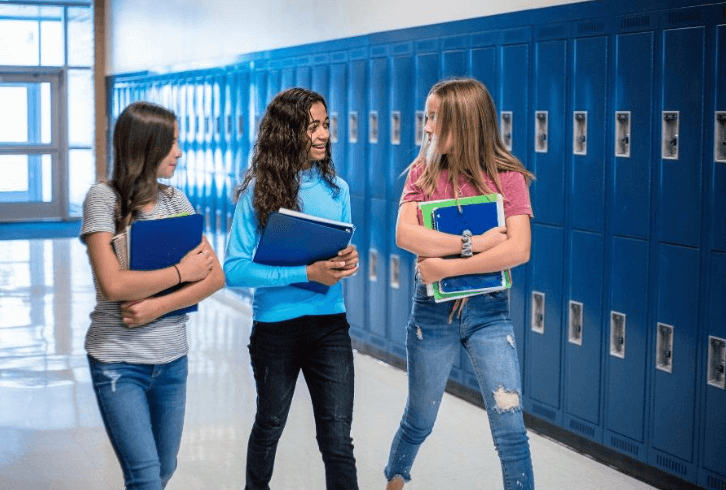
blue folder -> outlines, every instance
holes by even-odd
[[[499,219],[498,203],[495,201],[472,204],[467,204],[460,207],[454,206],[436,208],[433,212],[433,223],[435,228],[442,232],[459,235],[468,229],[474,235],[479,235],[494,227],[500,226]],[[443,278],[439,284],[440,291],[444,294],[484,289],[490,290],[503,289],[507,286],[506,278],[503,272],[473,274]]]
[[[152,270],[166,268],[178,263],[187,253],[199,245],[202,240],[203,224],[203,216],[198,214],[150,220],[137,221],[132,224],[128,232],[129,248],[129,270]],[[192,305],[166,314],[161,317],[184,314],[198,309],[198,305]],[[184,285],[180,284],[154,295],[161,296],[173,292]]]
[[[325,219],[306,214],[288,210],[283,208],[279,212],[275,212],[270,215],[254,256],[253,262],[265,265],[280,266],[293,266],[308,265],[315,262],[336,257],[338,252],[349,245],[355,229],[354,225]],[[294,286],[322,294],[326,294],[329,287],[317,282],[292,283]]]

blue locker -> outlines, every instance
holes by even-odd
[[[336,172],[347,181],[348,179],[347,150],[347,116],[348,112],[347,105],[347,65],[344,63],[336,62],[330,66],[330,93],[328,101],[328,110],[330,121],[330,131],[332,158],[336,168]],[[345,61],[344,55],[340,55],[336,58],[344,58],[338,61]]]
[[[282,76],[279,70],[270,69],[267,73],[266,96],[264,104],[263,109],[271,102],[278,93],[289,87],[284,85],[282,82]]]
[[[367,106],[367,67],[366,50],[360,50],[350,53],[348,87],[348,114],[347,135],[339,135],[347,138],[347,175],[345,176],[350,188],[353,218],[356,229],[353,241],[359,252],[359,271],[347,280],[346,291],[348,318],[351,325],[360,332],[364,332],[367,325],[366,316],[367,304],[364,298],[368,298],[367,284],[368,262],[368,245],[367,198],[367,177],[366,160],[367,122],[366,118]]]
[[[570,211],[570,225],[576,229],[603,232],[605,215],[605,138],[608,121],[606,114],[608,59],[608,41],[606,36],[575,39],[573,43],[572,114],[572,135],[570,147],[571,168],[570,193],[568,204]]]
[[[565,133],[566,127],[564,111],[565,107],[566,41],[561,40],[539,42],[535,44],[534,109],[537,113],[532,115],[535,120],[535,150],[532,154],[532,169],[537,179],[531,187],[531,196],[537,222],[562,226],[564,221],[564,177]]]
[[[486,86],[499,109],[500,104],[497,80],[497,46],[474,47],[470,52],[471,70],[471,76],[479,80]]]
[[[662,107],[664,115],[659,117],[659,126],[663,126],[662,119],[674,114],[678,117],[673,128],[661,131],[662,137],[655,148],[664,147],[660,154],[660,176],[659,220],[661,241],[699,247],[701,224],[701,203],[703,120],[704,49],[705,28],[699,27],[663,31],[663,64],[658,67],[663,84]],[[673,135],[677,142],[677,149],[673,150],[668,141]]]
[[[267,96],[268,92],[267,85],[268,78],[266,69],[263,63],[255,62],[255,70],[252,75],[252,82],[251,93],[253,109],[253,113],[251,119],[252,129],[250,132],[250,139],[253,144],[257,137],[259,129],[259,125],[267,104]]]
[[[562,229],[555,227],[534,223],[532,227],[532,250],[530,264],[531,275],[530,294],[542,299],[542,303],[529,298],[529,318],[526,342],[526,376],[528,396],[525,400],[525,408],[531,413],[561,425],[561,391],[562,323],[563,277],[562,266],[564,258],[564,239]]]
[[[432,86],[439,80],[438,61],[438,53],[425,52],[423,53],[417,53],[415,59],[415,96],[414,107],[416,111],[425,111],[425,106],[426,98]],[[423,130],[423,125],[419,128],[418,126],[424,122],[420,121],[416,120],[416,144],[420,146],[420,136],[419,129]],[[423,46],[428,48],[428,42]],[[417,42],[417,46],[421,44]]]
[[[612,198],[609,207],[609,225],[613,234],[618,235],[645,238],[650,237],[651,217],[651,192],[653,87],[654,69],[653,65],[654,35],[652,32],[621,34],[614,37],[614,68],[613,107],[616,114],[607,116],[615,128],[613,132],[613,167],[611,177]]]
[[[295,86],[295,66],[287,66],[281,69],[280,78],[280,91],[291,88]]]
[[[700,337],[705,346],[702,364],[704,368],[705,402],[701,418],[703,429],[703,453],[701,466],[705,471],[699,476],[699,484],[711,488],[723,488],[726,481],[726,459],[724,455],[726,448],[726,418],[723,411],[726,406],[726,391],[724,387],[723,356],[724,346],[723,342],[726,338],[726,282],[726,253],[712,253],[710,259],[710,284],[708,326],[706,334]]]
[[[322,95],[325,99],[328,106],[328,112],[330,112],[330,108],[329,91],[330,81],[329,66],[327,62],[329,56],[319,56],[315,58],[319,63],[311,67],[311,75],[310,86],[312,90]]]
[[[306,56],[306,58],[298,59],[297,62],[298,66],[296,67],[295,76],[295,86],[305,88],[311,89],[312,77],[312,69],[309,64],[309,60]]]
[[[468,71],[468,65],[467,61],[468,55],[467,50],[468,38],[460,36],[441,39],[441,50],[442,48],[441,61],[442,64],[441,69],[442,77],[463,77],[467,75]]]
[[[651,443],[653,450],[648,457],[650,464],[689,480],[695,480],[695,416],[697,351],[699,314],[699,250],[676,245],[660,244],[660,253],[658,281],[659,286],[651,346],[655,352],[651,431]]]
[[[368,63],[368,110],[366,114],[368,131],[365,137],[368,143],[367,168],[367,219],[368,234],[367,304],[367,326],[372,335],[371,341],[383,348],[387,342],[387,307],[386,302],[388,291],[388,250],[386,226],[388,222],[387,161],[389,147],[388,122],[390,88],[388,70],[387,46],[378,46],[371,49],[371,57]]]
[[[246,71],[239,71],[235,77],[234,100],[233,135],[233,141],[235,150],[234,159],[234,163],[230,173],[231,181],[236,184],[237,180],[241,177],[242,173],[247,167],[250,150],[250,139],[251,135],[250,126],[251,122],[249,113],[251,89],[251,80],[250,73]]]
[[[564,330],[567,338],[565,354],[566,358],[566,368],[564,384],[566,417],[566,427],[583,436],[597,440],[601,440],[601,413],[600,394],[601,390],[602,330],[602,296],[604,248],[603,236],[597,233],[572,231],[570,236],[569,281],[569,291],[564,318]]]
[[[527,168],[528,164],[528,153],[531,139],[528,135],[529,105],[529,46],[525,44],[503,45],[499,51],[499,61],[491,76],[496,78],[495,86],[500,87],[496,101],[500,111],[511,111],[512,126],[510,127],[512,152]],[[523,379],[525,378],[526,359],[527,301],[529,290],[529,286],[527,282],[527,270],[532,264],[531,259],[529,264],[517,268],[512,271],[513,286],[510,295],[510,312],[518,345],[517,351]],[[528,395],[527,386],[523,383],[523,394],[526,399]],[[533,208],[535,215],[538,209]],[[489,87],[490,93],[493,88]]]
[[[214,101],[213,84],[212,79],[207,72],[204,81],[203,129],[204,133],[202,143],[204,158],[204,166],[202,170],[202,179],[203,185],[201,191],[205,221],[205,229],[210,232],[213,228],[214,212],[214,202],[215,196],[213,186],[214,164],[215,166],[214,152],[212,145],[213,125],[214,118],[213,111]]]
[[[418,153],[414,140],[414,95],[409,87],[413,76],[412,44],[404,43],[392,47],[393,56],[390,62],[390,131],[387,172],[388,176],[388,191],[389,215],[387,233],[389,256],[388,261],[389,273],[387,301],[388,314],[387,318],[388,328],[389,350],[398,357],[405,358],[406,354],[405,348],[406,326],[411,309],[413,290],[413,279],[415,259],[414,255],[397,247],[395,239],[395,229],[398,212],[398,205],[405,181],[405,170]]]
[[[649,242],[638,239],[613,237],[611,244],[610,286],[609,297],[610,310],[605,323],[610,330],[608,343],[603,348],[606,372],[605,407],[605,444],[634,458],[645,460],[646,395],[647,363],[649,356],[648,320],[649,276]]]
[[[723,191],[726,187],[726,163],[721,161],[715,162],[716,157],[706,159],[713,165],[710,194],[711,238],[709,246],[713,250],[726,251],[726,213],[722,212],[726,207],[726,195]],[[715,41],[716,45],[716,68],[715,87],[724,87],[726,83],[726,24],[716,27]],[[719,111],[722,115],[726,115],[726,91],[722,89],[715,91],[715,110]],[[718,141],[714,141],[714,146],[723,149],[726,144],[722,139],[725,135],[722,131]],[[719,129],[724,129],[720,124],[726,125],[726,122],[718,123],[714,114],[713,124],[719,124]]]

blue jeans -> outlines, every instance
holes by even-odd
[[[306,316],[279,322],[254,322],[249,348],[257,390],[257,411],[247,449],[246,490],[269,490],[269,482],[272,476],[277,445],[286,423],[298,375],[302,371],[311,396],[319,450],[322,454],[328,490],[357,490],[358,486],[351,432],[354,389],[354,368],[349,326],[345,314]]]
[[[187,356],[165,364],[151,365],[120,363],[104,363],[88,356],[92,380],[102,418],[109,437],[123,471],[126,490],[160,490],[165,487],[177,467],[177,455],[180,447],[185,411],[187,368]]]
[[[521,380],[512,325],[509,315],[509,300],[507,290],[470,297],[462,307],[454,309],[451,324],[449,318],[455,305],[453,301],[438,303],[426,295],[426,286],[417,281],[413,307],[407,329],[408,394],[407,404],[398,430],[393,440],[385,475],[389,481],[397,476],[409,482],[411,468],[420,446],[432,430],[452,366],[461,346],[465,348],[469,356],[483,396],[490,423],[493,440],[501,462],[505,489],[534,489],[532,464],[521,404]]]

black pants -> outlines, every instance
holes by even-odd
[[[279,322],[254,322],[249,348],[257,390],[257,411],[247,448],[246,490],[269,490],[269,482],[272,476],[277,445],[286,423],[298,375],[302,369],[311,396],[316,428],[318,445],[325,467],[327,490],[357,490],[358,486],[351,432],[354,389],[354,369],[349,327],[345,314],[306,316]]]

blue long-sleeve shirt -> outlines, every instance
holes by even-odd
[[[290,284],[308,281],[305,266],[284,267],[263,265],[252,262],[261,234],[258,228],[257,214],[252,203],[255,182],[253,181],[241,196],[237,204],[227,246],[224,269],[228,286],[255,288],[253,300],[253,318],[258,321],[276,322],[307,315],[320,315],[346,312],[340,282],[331,287],[325,295],[295,287]],[[298,196],[304,213],[337,221],[351,222],[350,198],[348,184],[336,176],[336,183],[340,189],[338,196],[334,198],[332,191],[322,179],[315,168],[301,172],[301,184]]]

